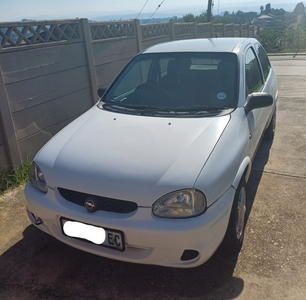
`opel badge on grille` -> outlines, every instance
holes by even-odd
[[[85,201],[85,206],[89,212],[93,212],[95,211],[97,207],[96,208],[96,203],[94,199],[92,198],[87,198]]]

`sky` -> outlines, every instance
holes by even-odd
[[[147,0],[47,0],[0,0],[0,22],[20,21],[22,19],[47,20],[69,18],[87,18],[91,20],[111,20],[133,18],[135,19]],[[239,1],[231,0],[214,0],[214,6],[213,13],[218,14],[227,10],[231,12],[240,10],[245,11],[260,11],[260,6],[271,2],[271,8],[283,8],[288,11],[292,11],[297,3],[303,0],[264,0],[260,1],[248,0]],[[164,17],[181,16],[188,13],[193,13],[197,15],[207,9],[207,4],[208,0],[165,0],[154,16],[155,17]],[[139,19],[148,18],[156,9],[163,0],[149,0]]]

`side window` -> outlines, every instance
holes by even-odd
[[[266,80],[269,74],[269,73],[271,66],[268,58],[264,49],[260,44],[256,44],[255,47],[255,49],[262,67],[264,75],[265,80]]]
[[[246,83],[245,81],[246,87],[246,96],[251,93],[260,91],[262,87],[263,84],[262,79],[260,67],[256,57],[252,49],[248,49],[245,58],[245,77]]]

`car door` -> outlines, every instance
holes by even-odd
[[[247,101],[250,95],[255,92],[260,92],[263,90],[264,84],[261,67],[258,60],[253,47],[248,47],[245,53],[245,57],[244,61],[245,65],[245,92],[246,94],[245,101]],[[255,109],[248,113],[247,117],[249,129],[250,147],[250,153],[252,159],[258,146],[261,139],[262,134],[265,128],[267,120],[267,115],[263,108]]]
[[[262,88],[262,92],[265,92],[272,95],[275,101],[276,101],[277,95],[277,81],[276,76],[271,67],[271,65],[267,55],[263,47],[258,43],[254,44],[254,48],[258,58],[258,60],[261,66],[264,83],[263,87]],[[265,108],[264,113],[266,114],[267,120],[267,124],[269,120],[270,120],[275,108],[275,104],[273,106]]]

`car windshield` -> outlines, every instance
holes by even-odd
[[[141,54],[134,58],[115,81],[102,98],[99,107],[108,110],[124,111],[126,113],[133,113],[138,112],[156,114],[177,114],[182,115],[187,114],[219,114],[223,111],[233,110],[236,106],[237,98],[237,56],[233,53],[213,53],[204,52],[200,53],[159,53]]]

